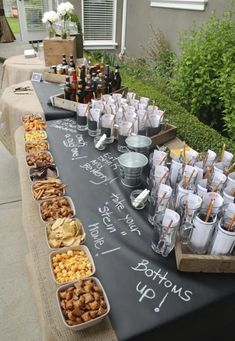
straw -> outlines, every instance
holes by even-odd
[[[94,99],[96,99],[96,95],[94,91],[93,94]]]
[[[233,231],[233,225],[235,222],[235,214],[234,214],[230,222],[227,227],[228,232],[229,231]]]
[[[224,142],[221,152],[221,162],[223,162],[225,149],[226,147],[225,143]]]
[[[163,165],[161,164],[166,160],[167,156],[166,154],[163,159],[160,161],[159,165]]]
[[[164,192],[162,197],[161,197],[159,202],[158,205],[160,205],[165,198],[167,194],[167,192]]]
[[[161,184],[161,183],[166,176],[167,176],[168,172],[168,169],[162,176],[160,179],[159,183]]]
[[[188,202],[186,202],[184,208],[185,213],[185,217],[189,216],[188,215]]]
[[[187,182],[186,181],[186,176],[185,175],[183,176],[182,185],[183,189],[186,189]]]
[[[205,222],[207,223],[211,214],[213,208],[214,202],[216,200],[212,199],[210,202],[210,204],[209,204],[206,216]]]
[[[191,174],[187,182],[186,183],[186,188],[190,182],[192,178],[194,173],[195,173],[195,169],[194,169]]]
[[[86,114],[89,108],[89,103],[88,103],[85,111],[84,114]]]
[[[228,175],[233,169],[234,167],[235,169],[235,163],[233,163],[228,169],[226,172]]]
[[[213,192],[217,192],[219,188],[223,182],[221,180],[215,187],[213,190]]]

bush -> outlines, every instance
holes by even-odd
[[[216,131],[201,122],[194,116],[185,110],[181,105],[174,101],[164,94],[159,91],[150,84],[144,83],[132,76],[129,76],[125,69],[122,75],[123,85],[127,86],[131,90],[136,92],[140,96],[145,96],[155,101],[155,104],[161,109],[166,111],[166,117],[169,121],[169,122],[177,127],[177,136],[183,140],[194,149],[201,152],[211,149],[218,153],[221,149],[224,143],[226,144],[226,149],[235,154],[235,145],[231,140],[222,136]]]
[[[232,17],[232,11],[224,14],[223,18],[219,19],[213,14],[209,21],[200,27],[198,31],[195,28],[182,35],[181,40],[182,55],[178,63],[176,70],[176,77],[174,82],[181,104],[189,111],[196,116],[202,121],[223,132],[223,113],[228,114],[232,113],[231,102],[227,99],[226,89],[229,85],[234,86],[234,73],[231,77],[232,66],[231,69],[226,62],[225,52],[229,60],[230,53],[234,55],[235,37],[235,24]],[[228,126],[228,122],[226,117],[226,126]],[[223,85],[221,88],[221,81]]]

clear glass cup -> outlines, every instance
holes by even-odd
[[[99,135],[100,133],[99,125],[100,117],[101,112],[100,109],[96,109],[92,108],[89,113],[88,116],[88,135],[93,137]]]
[[[125,143],[127,137],[131,135],[133,126],[131,122],[125,121],[121,121],[118,127],[118,141],[117,148],[119,152],[124,153],[129,151],[128,146],[127,148],[126,141]]]
[[[100,123],[101,131],[101,135],[106,134],[107,137],[105,142],[106,144],[110,144],[114,142],[114,119],[115,117],[113,115],[105,114],[101,116]]]
[[[89,104],[86,104],[78,103],[77,108],[77,129],[80,131],[86,131],[88,128],[87,121],[88,123],[87,116],[89,108]]]
[[[158,215],[158,219],[156,219],[153,231],[153,233],[151,245],[153,251],[158,254],[162,255],[163,257],[167,257],[171,251],[172,251],[175,246],[177,232],[179,225],[180,218],[177,212],[168,209],[163,213]]]

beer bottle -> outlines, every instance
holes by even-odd
[[[73,57],[73,55],[70,55],[69,66],[70,68],[74,68],[75,70],[75,63]]]
[[[78,82],[78,87],[77,94],[76,98],[77,102],[82,103],[84,103],[84,94],[83,83],[81,79],[79,79]]]
[[[86,85],[84,91],[84,103],[90,103],[92,98],[93,98],[93,88],[91,79],[90,75],[87,75],[87,80]]]
[[[86,74],[85,70],[86,68],[84,64],[83,64],[80,69],[80,78],[82,81],[83,88],[85,88],[86,84]]]
[[[105,84],[105,94],[108,94],[109,93],[109,89],[110,75],[110,69],[109,65],[106,65],[105,68],[105,78],[104,76]]]
[[[70,77],[66,77],[66,83],[64,89],[64,98],[67,100],[71,100],[71,90]]]
[[[78,81],[76,71],[74,71],[72,75],[71,90],[71,100],[75,101],[77,100],[76,98],[78,87]]]
[[[62,57],[62,65],[68,65],[66,58],[66,57],[65,53]]]
[[[112,91],[116,91],[120,89],[121,87],[121,77],[119,72],[119,68],[121,68],[117,65],[116,65],[113,79],[112,84]]]

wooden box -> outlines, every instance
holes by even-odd
[[[52,105],[56,107],[62,108],[67,110],[76,112],[77,106],[78,103],[74,101],[64,99],[64,95],[63,93],[51,97],[52,99]]]
[[[44,80],[49,82],[56,83],[64,83],[66,82],[66,78],[67,76],[65,75],[52,73],[46,72],[44,72]]]
[[[188,250],[186,246],[182,245],[178,239],[175,248],[175,252],[177,267],[178,271],[189,272],[197,272],[220,273],[235,273],[235,256],[221,256],[203,255],[193,254]]]
[[[166,124],[164,128],[157,134],[153,136],[151,136],[152,142],[152,144],[153,146],[160,145],[158,146],[162,145],[167,142],[175,138],[176,136],[177,129],[175,126],[168,124]]]
[[[66,39],[63,39],[59,37],[48,39],[50,38],[45,38],[43,41],[44,49],[45,65],[48,66],[56,65],[62,63],[62,57],[64,53],[66,56],[67,61],[69,61],[70,54],[71,56],[72,54],[75,61],[77,58],[76,36],[70,37]]]

